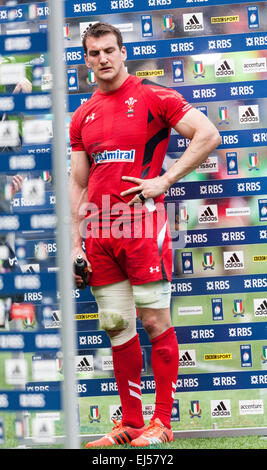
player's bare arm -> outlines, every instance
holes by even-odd
[[[25,76],[25,78],[20,81],[19,81],[14,90],[13,93],[14,94],[21,93],[19,92],[26,93],[31,93],[32,91],[32,84]]]
[[[72,222],[72,261],[80,254],[87,261],[90,272],[91,267],[82,248],[83,237],[81,233],[81,227],[84,217],[83,207],[87,204],[87,190],[89,175],[89,164],[86,152],[82,151],[74,151],[71,155],[71,164],[70,187],[70,198]],[[76,283],[79,283],[79,276],[74,275]]]
[[[144,179],[127,176],[122,177],[123,180],[133,182],[135,186],[121,193],[122,197],[131,194],[135,194],[132,200],[127,204],[132,205],[140,201],[138,194],[142,193],[144,198],[154,198],[166,192],[170,186],[197,168],[221,142],[221,138],[219,132],[210,120],[201,112],[195,109],[190,109],[174,128],[180,134],[186,138],[191,140],[190,144],[180,159],[176,161],[174,165],[163,175],[152,179]]]
[[[24,178],[20,175],[18,174],[19,175],[14,175],[12,179],[12,186],[11,190],[12,192],[12,196],[13,198],[15,194],[22,189],[23,182]]]

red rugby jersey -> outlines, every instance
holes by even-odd
[[[114,203],[126,203],[133,198],[133,194],[123,198],[120,193],[133,186],[133,183],[122,181],[121,176],[132,176],[142,178],[152,178],[159,176],[167,149],[171,130],[192,106],[176,91],[153,83],[148,80],[139,78],[129,75],[120,88],[111,92],[103,93],[98,89],[88,101],[84,103],[74,112],[70,127],[70,141],[73,151],[86,151],[90,164],[90,170],[88,186],[88,201],[96,205],[103,221],[105,218],[104,199],[106,208],[107,197],[110,196],[110,207],[115,209]],[[106,214],[108,218],[115,219],[119,214]],[[156,197],[154,202],[163,201],[164,196]]]

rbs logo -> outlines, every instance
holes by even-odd
[[[156,54],[157,52],[156,45],[144,45],[140,46],[134,46],[133,49],[133,55],[147,55]]]
[[[112,0],[111,3],[111,9],[118,9],[129,8],[133,8],[134,6],[133,0]]]
[[[65,52],[63,57],[64,59],[67,63],[80,62],[82,61],[82,55],[80,50],[75,51],[75,50],[73,51],[69,51]]]

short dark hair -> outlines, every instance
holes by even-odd
[[[82,44],[85,54],[87,54],[87,50],[86,41],[88,37],[93,37],[98,38],[106,34],[111,34],[115,35],[120,51],[124,43],[123,42],[122,35],[119,29],[108,23],[100,22],[98,22],[87,27],[85,31],[82,36]]]

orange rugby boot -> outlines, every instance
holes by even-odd
[[[173,441],[173,434],[172,430],[168,428],[163,425],[159,418],[153,420],[151,419],[149,424],[141,435],[131,441],[131,446],[138,447],[146,447],[155,444],[162,444]]]
[[[124,426],[121,421],[113,420],[115,425],[110,433],[107,434],[101,438],[94,441],[91,441],[86,444],[86,448],[101,447],[107,447],[117,445],[129,444],[132,440],[137,438],[144,432],[145,426],[139,428],[135,428],[128,426]]]

